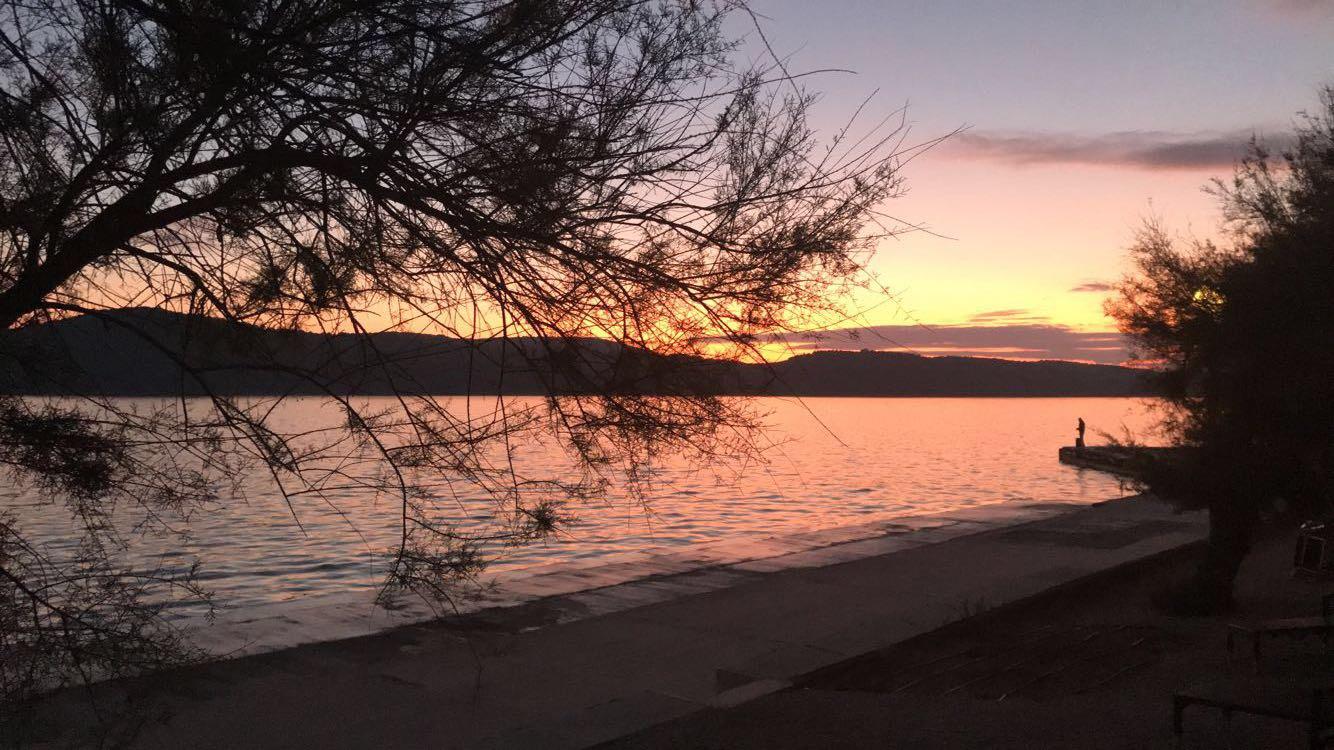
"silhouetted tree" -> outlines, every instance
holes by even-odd
[[[401,542],[392,552],[386,590],[429,591],[446,598],[481,566],[485,546],[541,537],[561,521],[561,503],[600,492],[609,480],[637,482],[650,455],[681,450],[700,460],[746,451],[753,423],[742,405],[687,388],[663,395],[599,386],[598,364],[562,341],[591,336],[665,354],[698,353],[724,339],[740,352],[756,333],[783,328],[832,306],[831,286],[847,284],[876,239],[898,228],[876,209],[897,191],[902,124],[817,141],[805,120],[812,99],[778,63],[740,69],[730,61],[738,42],[723,32],[740,4],[671,0],[5,0],[0,3],[0,323],[6,330],[75,315],[105,316],[108,325],[135,327],[134,319],[104,313],[126,306],[160,307],[271,327],[364,333],[368,327],[436,331],[478,339],[526,337],[524,346],[480,349],[478,355],[542,361],[554,389],[544,406],[518,409],[499,400],[483,412],[454,413],[407,382],[395,382],[393,407],[370,414],[332,386],[325,397],[347,415],[334,433],[298,434],[270,420],[273,399],[240,401],[226,392],[226,367],[191,361],[149,328],[135,331],[173,357],[208,399],[142,407],[75,391],[63,399],[0,397],[0,460],[14,482],[54,512],[66,508],[85,538],[77,556],[61,560],[26,541],[12,513],[0,520],[0,644],[6,690],[51,684],[70,672],[105,673],[177,657],[182,647],[154,604],[170,586],[194,587],[187,575],[136,572],[119,561],[128,528],[166,532],[175,520],[233,494],[246,472],[268,471],[297,518],[300,503],[329,499],[327,489],[392,492],[400,499]],[[495,498],[495,533],[475,535],[435,520],[444,477]],[[515,435],[534,430],[556,435],[582,470],[572,475],[527,477],[508,461]],[[67,374],[44,356],[10,349],[6,367],[42,370],[55,383]],[[394,375],[392,356],[362,345],[355,364]],[[328,383],[321,367],[296,373],[319,389]],[[555,386],[576,380],[590,384],[570,396]]]
[[[1334,88],[1322,91],[1322,111],[1299,122],[1295,143],[1279,162],[1256,142],[1230,182],[1215,182],[1229,232],[1225,244],[1198,241],[1182,248],[1158,225],[1148,227],[1132,250],[1137,270],[1122,282],[1107,309],[1145,358],[1159,362],[1169,410],[1163,423],[1176,444],[1186,449],[1172,460],[1150,468],[1148,486],[1162,494],[1210,510],[1210,536],[1206,559],[1178,604],[1210,612],[1230,605],[1233,580],[1263,516],[1286,511],[1306,516],[1327,512],[1334,498],[1334,284]]]

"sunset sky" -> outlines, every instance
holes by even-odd
[[[918,232],[884,243],[872,269],[899,300],[867,310],[864,321],[881,328],[855,341],[857,347],[889,348],[898,343],[917,351],[1119,361],[1124,357],[1101,310],[1104,286],[1126,270],[1125,251],[1145,217],[1158,216],[1178,232],[1209,237],[1219,220],[1213,199],[1201,190],[1212,176],[1227,176],[1251,132],[1281,140],[1298,111],[1315,106],[1318,86],[1334,82],[1334,0],[1131,0],[1106,1],[848,0],[832,4],[808,0],[754,0],[766,38],[793,72],[825,68],[852,68],[853,72],[820,75],[810,86],[825,93],[813,122],[825,134],[838,128],[868,94],[878,91],[868,111],[880,117],[907,102],[912,141],[925,141],[966,125],[968,131],[907,166],[909,195],[888,208],[902,219],[923,223],[944,238]],[[847,348],[854,340],[837,338],[812,344]]]

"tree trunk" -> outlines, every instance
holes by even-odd
[[[1231,606],[1234,587],[1240,566],[1251,548],[1259,518],[1257,503],[1247,498],[1224,495],[1210,505],[1209,512],[1209,534],[1206,554],[1197,572],[1194,583],[1204,611],[1214,612],[1226,610]]]

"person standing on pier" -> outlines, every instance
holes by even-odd
[[[1083,449],[1085,446],[1085,437],[1086,425],[1082,417],[1079,417],[1077,423],[1077,437],[1075,445],[1076,449]]]

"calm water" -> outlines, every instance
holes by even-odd
[[[772,426],[766,462],[720,473],[683,466],[659,468],[648,508],[620,495],[576,507],[578,519],[559,539],[503,552],[490,571],[501,577],[532,566],[725,540],[766,537],[866,523],[875,519],[1007,502],[1091,503],[1124,494],[1116,479],[1059,465],[1056,448],[1071,443],[1077,416],[1088,421],[1092,443],[1096,432],[1144,431],[1152,421],[1142,400],[1108,398],[996,399],[831,398],[802,400],[764,399],[760,405]],[[397,540],[397,506],[393,501],[345,493],[335,498],[342,515],[315,501],[299,508],[304,534],[293,520],[289,508],[257,479],[247,501],[197,516],[189,523],[190,540],[146,538],[134,546],[141,559],[170,569],[196,556],[202,561],[202,580],[225,603],[239,606],[377,586],[383,569],[379,554]],[[71,544],[59,508],[33,506],[30,498],[4,487],[0,504],[17,509],[25,532],[57,550]],[[295,423],[318,420],[317,402],[294,399],[283,404],[284,418]],[[448,520],[465,527],[486,524],[485,503],[467,504]],[[517,459],[541,463],[541,448],[528,447]]]

